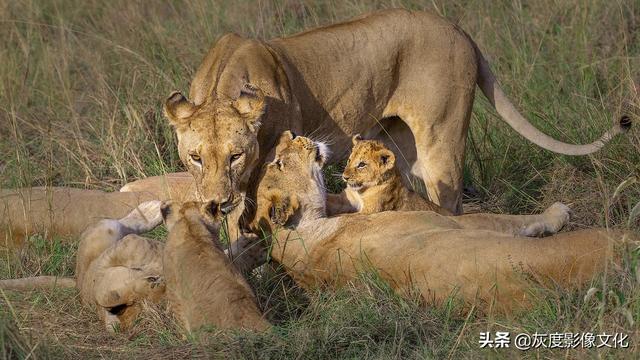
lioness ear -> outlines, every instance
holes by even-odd
[[[380,160],[380,163],[385,167],[389,169],[393,167],[395,164],[395,157],[394,153],[390,150],[386,149],[383,149],[379,151],[378,156]]]
[[[165,116],[167,117],[172,125],[176,127],[186,125],[188,122],[188,118],[196,111],[196,106],[190,102],[179,92],[175,91],[167,98],[163,107]]]
[[[362,138],[360,134],[357,134],[352,137],[352,141],[353,145],[356,145],[358,142],[362,140]]]
[[[240,91],[239,97],[233,101],[233,106],[242,116],[246,118],[254,132],[260,125],[261,116],[266,112],[266,105],[264,93],[257,87],[246,82]]]

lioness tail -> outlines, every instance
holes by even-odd
[[[486,60],[478,48],[476,44],[471,41],[475,49],[478,59],[478,64],[479,70],[477,83],[484,94],[505,122],[511,126],[514,130],[533,143],[545,149],[558,153],[568,155],[585,155],[596,152],[615,136],[627,130],[631,127],[631,119],[627,116],[622,116],[618,124],[614,125],[610,130],[606,132],[597,140],[589,144],[581,145],[569,144],[555,139],[545,134],[536,128],[526,119],[521,115],[512,103],[507,97],[498,83]]]
[[[15,279],[0,280],[0,289],[11,290],[27,290],[49,288],[72,288],[76,287],[76,279],[68,277],[44,276],[37,276],[35,277],[31,277]]]

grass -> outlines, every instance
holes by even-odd
[[[344,19],[369,10],[397,6],[434,11],[459,24],[477,41],[509,96],[528,119],[545,132],[568,142],[591,142],[624,113],[640,121],[640,4],[634,1],[511,1],[323,0],[146,2],[81,0],[0,2],[0,187],[59,185],[112,190],[133,179],[181,170],[174,137],[161,114],[161,100],[173,90],[186,90],[199,62],[218,35],[232,30],[252,37],[269,38]],[[454,302],[422,308],[418,300],[399,298],[372,275],[338,292],[319,291],[305,294],[277,270],[252,279],[262,307],[277,326],[267,335],[215,332],[206,343],[184,339],[160,309],[153,309],[131,334],[107,335],[89,309],[81,307],[76,292],[57,290],[44,292],[0,294],[0,346],[2,358],[53,357],[129,357],[360,358],[509,358],[525,356],[535,358],[634,357],[638,350],[640,311],[640,253],[636,243],[617,249],[623,261],[592,282],[591,296],[585,301],[589,287],[568,293],[559,289],[544,290],[532,310],[509,318],[463,311]],[[619,184],[640,174],[640,133],[636,128],[592,156],[575,158],[552,154],[524,141],[499,119],[482,96],[478,94],[469,132],[465,182],[480,194],[473,202],[481,209],[494,212],[526,213],[540,210],[557,200],[570,204],[576,215],[569,228],[604,226],[639,228],[632,210],[640,200],[640,188],[636,183],[613,196]],[[623,332],[631,337],[630,349],[543,349],[521,352],[515,349],[480,349],[478,343],[480,331],[541,332]],[[45,274],[68,275],[73,273],[75,245],[68,241],[45,242],[36,235],[19,254],[1,253],[0,278]],[[329,181],[329,189],[339,190],[339,182]]]

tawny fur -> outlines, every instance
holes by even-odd
[[[367,269],[376,271],[399,292],[418,291],[426,301],[442,302],[450,295],[458,295],[468,303],[475,303],[479,308],[506,311],[526,307],[531,303],[532,280],[542,287],[557,285],[567,287],[586,284],[603,269],[612,257],[612,244],[624,235],[602,229],[594,229],[565,233],[537,239],[513,235],[526,229],[548,233],[557,232],[568,219],[569,211],[564,205],[556,204],[543,214],[527,216],[482,214],[446,217],[432,212],[383,212],[370,215],[352,214],[331,218],[325,218],[324,199],[323,184],[317,181],[322,165],[297,144],[306,140],[282,137],[274,164],[267,167],[258,189],[258,217],[256,223],[271,233],[272,239],[271,257],[283,265],[294,279],[307,288],[319,285],[339,285],[355,279],[358,272]],[[288,218],[281,218],[277,214],[287,214]],[[275,162],[285,164],[279,168]]]
[[[166,281],[167,297],[172,310],[188,332],[193,332],[208,326],[220,328],[242,328],[256,330],[263,330],[269,327],[268,321],[264,320],[257,306],[255,297],[247,282],[232,264],[219,246],[217,230],[213,230],[213,225],[208,227],[200,213],[200,204],[191,202],[182,206],[171,204],[165,205],[163,212],[169,233],[163,256],[164,274]]]
[[[270,159],[275,141],[282,131],[289,129],[297,133],[318,133],[331,139],[334,151],[331,161],[343,159],[350,149],[350,137],[357,133],[384,141],[404,156],[397,162],[404,178],[411,174],[423,180],[430,200],[455,214],[461,214],[462,181],[466,136],[477,84],[506,122],[527,139],[547,149],[561,153],[576,155],[594,152],[623,128],[618,125],[590,145],[571,145],[557,141],[539,131],[521,116],[503,92],[477,46],[458,26],[436,15],[426,12],[391,9],[366,14],[344,22],[269,41],[248,39],[232,33],[222,36],[204,58],[193,79],[188,98],[174,92],[165,102],[164,110],[177,135],[180,159],[194,176],[201,198],[214,204],[223,203],[234,207],[228,219],[234,234],[244,210],[249,220],[254,209],[244,199],[254,200],[260,165]]]

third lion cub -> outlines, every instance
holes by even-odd
[[[328,198],[327,211],[333,216],[341,213],[356,212],[362,214],[371,214],[384,211],[433,211],[442,215],[452,215],[451,212],[424,198],[409,189],[403,184],[400,172],[395,165],[395,154],[381,142],[376,140],[363,140],[359,135],[355,135],[352,139],[354,145],[342,176],[347,185],[346,189],[339,195]]]

